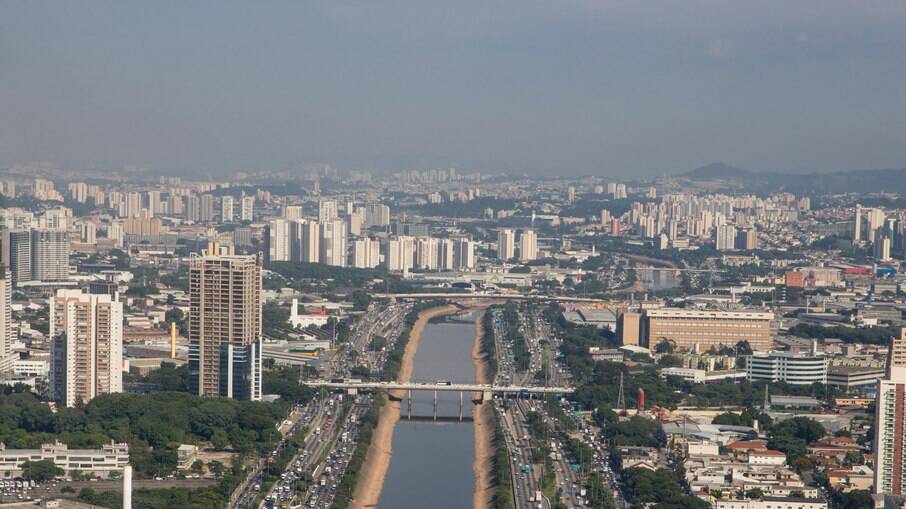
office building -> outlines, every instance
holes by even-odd
[[[660,341],[668,341],[678,349],[702,351],[706,351],[713,347],[733,347],[741,341],[747,341],[753,350],[766,351],[771,349],[773,343],[770,328],[773,313],[757,311],[726,311],[694,310],[675,308],[643,310],[639,318],[638,335],[637,341],[631,335],[634,328],[625,322],[633,317],[624,313],[620,334],[623,344],[635,344],[648,348],[654,348]]]
[[[58,290],[55,296],[49,299],[49,335],[51,342],[50,391],[56,404],[70,407],[87,402],[101,394],[122,392],[123,336],[123,304],[110,295],[88,294],[78,290]]]
[[[320,262],[329,265],[341,267],[347,266],[347,226],[344,220],[335,219],[321,224],[320,251]]]
[[[519,243],[520,245],[519,257],[520,261],[530,261],[538,258],[537,237],[534,230],[522,230]]]
[[[262,340],[261,316],[262,308],[262,260],[256,256],[237,256],[228,248],[223,248],[211,242],[202,255],[191,258],[189,268],[189,307],[188,322],[189,352],[188,359],[190,392],[203,397],[223,397],[247,400],[261,400]]]
[[[816,383],[827,384],[828,363],[827,358],[814,352],[809,353],[777,351],[758,352],[746,358],[746,374],[749,381],[783,382],[793,385],[810,385]]]
[[[234,198],[231,196],[223,196],[221,199],[221,222],[232,222],[235,218],[235,212],[234,214],[235,207]]]
[[[69,241],[67,232],[58,230],[31,230],[31,271],[33,280],[45,282],[63,281],[69,278]]]
[[[357,240],[353,242],[353,266],[356,268],[373,268],[378,266],[380,262],[380,242],[373,239],[366,238]]]
[[[65,444],[58,442],[54,443],[46,443],[35,449],[8,449],[4,444],[0,444],[0,478],[6,480],[23,476],[23,465],[27,462],[33,462],[44,461],[52,463],[63,471],[65,475],[70,476],[76,473],[105,478],[123,471],[129,464],[129,445],[125,443],[118,443],[112,442],[97,449],[71,449]],[[64,505],[52,505],[49,499],[47,504],[33,507],[71,507]],[[84,504],[76,507],[86,507]]]
[[[630,345],[639,346],[641,339],[641,325],[642,313],[637,311],[625,311],[619,315],[617,322],[617,335],[620,340],[620,344],[626,346]]]
[[[240,220],[250,222],[254,220],[254,212],[255,196],[244,196],[241,200]]]
[[[875,436],[873,441],[875,468],[874,493],[880,495],[888,495],[901,496],[906,494],[906,470],[904,470],[904,456],[906,456],[906,385],[906,328],[901,328],[898,337],[893,338],[890,345],[885,376],[879,381],[876,399],[875,428]]]
[[[499,260],[507,261],[515,257],[515,232],[511,229],[502,229],[498,231],[497,246],[497,256]]]

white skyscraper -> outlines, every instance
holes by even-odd
[[[520,237],[520,252],[519,257],[520,261],[528,261],[537,259],[538,256],[537,241],[536,233],[532,230],[522,230]]]
[[[321,261],[320,257],[321,255],[320,246],[321,234],[320,225],[314,221],[296,221],[299,230],[300,248],[298,256],[293,260],[311,263],[317,263]]]
[[[415,250],[415,238],[402,236],[398,238],[387,241],[387,250],[385,256],[385,263],[388,271],[399,272],[405,272],[412,269],[414,260]]]
[[[291,261],[292,248],[291,229],[292,222],[284,219],[275,219],[270,221],[267,230],[268,252],[268,259],[270,262],[279,261]]]
[[[9,364],[11,360],[12,345],[14,341],[13,332],[14,332],[12,320],[11,307],[12,283],[12,276],[5,266],[0,265],[0,373],[7,371],[10,367]]]
[[[232,222],[235,218],[235,207],[234,198],[231,196],[223,196],[221,199],[221,212],[222,222]]]
[[[122,304],[109,294],[88,294],[78,290],[58,290],[55,296],[50,299],[49,334],[52,339],[51,354],[52,361],[50,387],[54,400],[59,404],[68,407],[76,406],[79,402],[86,403],[100,394],[122,392],[122,335],[123,309]]]
[[[347,227],[345,221],[337,219],[321,223],[320,255],[320,262],[329,265],[341,267],[347,266]]]
[[[475,242],[467,239],[457,239],[454,244],[454,265],[456,269],[463,270],[469,270],[474,269],[476,264],[475,257]]]
[[[246,196],[241,199],[241,204],[240,221],[253,221],[254,214],[254,210],[255,196]]]
[[[378,266],[380,262],[380,245],[379,241],[372,239],[367,238],[354,241],[353,246],[353,266],[357,268],[373,268]]]
[[[515,232],[511,229],[502,229],[498,231],[497,250],[497,257],[501,260],[509,260],[515,257],[515,243],[516,237]]]
[[[716,232],[716,249],[720,251],[734,250],[735,246],[737,233],[735,226],[726,224],[717,227]]]
[[[318,223],[325,223],[338,218],[338,205],[336,200],[330,199],[320,199],[319,204]]]
[[[906,436],[906,378],[906,328],[901,328],[898,336],[892,339],[888,355],[886,374],[878,383],[875,422],[876,433],[873,442],[875,457],[874,467],[875,471],[874,490],[876,494],[900,496],[906,494],[906,471],[904,467]]]

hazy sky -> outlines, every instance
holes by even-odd
[[[53,2],[0,0],[0,166],[45,160],[69,168],[140,166],[155,171],[198,175],[256,169],[290,169],[318,161],[346,169],[398,170],[450,167],[542,175],[647,175],[680,171],[718,160],[753,169],[818,170],[906,166],[906,2],[815,0],[502,1],[422,0],[211,2]]]

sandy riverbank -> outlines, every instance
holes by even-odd
[[[494,432],[493,428],[493,409],[491,401],[476,405],[472,408],[475,451],[475,461],[473,465],[473,470],[475,477],[475,485],[473,499],[473,509],[486,509],[491,507],[492,499],[494,494],[493,475],[493,462],[495,455],[495,449],[493,443]],[[485,356],[481,351],[481,341],[483,333],[483,320],[484,311],[476,319],[472,358],[475,369],[477,383],[482,384],[491,383]]]
[[[392,441],[394,428],[400,417],[400,401],[390,400],[383,405],[363,466],[360,478],[356,486],[352,501],[349,506],[350,509],[362,509],[375,507],[379,500],[392,455]],[[415,355],[418,349],[424,329],[432,318],[459,313],[460,309],[452,304],[441,307],[428,309],[420,313],[418,319],[411,329],[409,341],[405,349],[398,378],[398,382],[407,382],[411,377]],[[405,395],[400,393],[393,395],[400,399]]]

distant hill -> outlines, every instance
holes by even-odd
[[[770,192],[785,191],[803,195],[820,194],[831,194],[853,192],[865,193],[880,192],[892,192],[906,194],[906,169],[888,169],[854,170],[826,173],[788,174],[777,172],[755,172],[720,163],[713,163],[679,175],[696,181],[717,180],[726,180],[740,182],[751,192]]]
[[[693,180],[731,179],[740,179],[753,178],[756,173],[743,169],[722,163],[711,163],[711,164],[691,170],[682,175]]]

